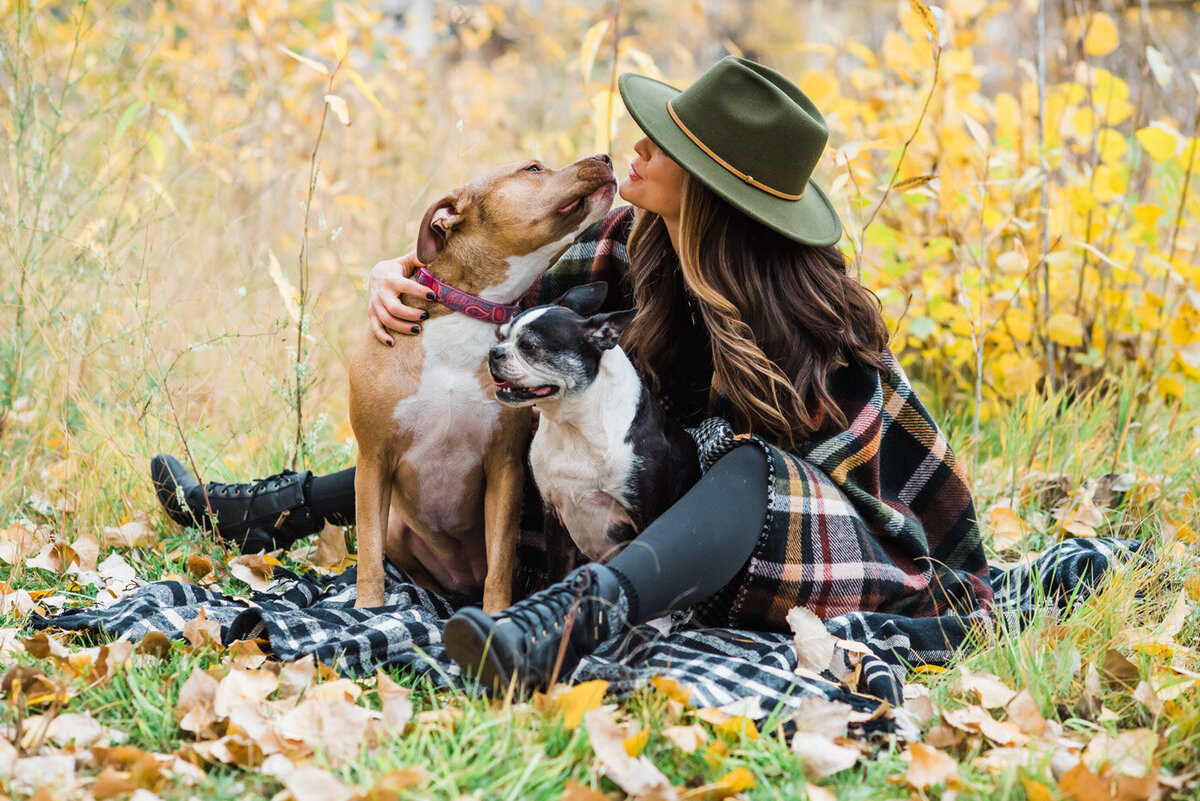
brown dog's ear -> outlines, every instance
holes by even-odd
[[[436,258],[445,245],[448,236],[454,225],[461,221],[464,205],[462,193],[458,190],[433,203],[425,213],[420,226],[417,243],[417,256],[422,263],[429,264]]]

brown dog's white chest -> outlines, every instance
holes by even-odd
[[[486,353],[495,340],[493,325],[459,315],[451,315],[428,321],[422,334],[425,356],[417,391],[396,403],[393,413],[399,437],[410,442],[400,458],[404,469],[399,472],[414,479],[415,486],[399,486],[395,488],[415,516],[430,532],[447,534],[482,526],[481,491],[484,459],[500,423],[500,407],[485,389],[482,378]]]

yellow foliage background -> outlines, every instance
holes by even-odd
[[[1045,388],[1141,382],[1146,395],[1179,404],[1200,374],[1200,202],[1196,189],[1197,72],[1192,11],[1075,4],[1051,13],[1041,132],[1034,3],[957,0],[929,13],[921,2],[838,5],[770,0],[749,4],[621,2],[514,0],[476,4],[436,2],[422,42],[414,13],[399,19],[376,3],[203,0],[130,4],[96,2],[32,8],[22,0],[0,0],[4,59],[0,103],[0,380],[0,419],[64,456],[85,429],[94,440],[78,457],[99,465],[113,459],[140,475],[142,450],[178,450],[181,438],[199,441],[201,465],[237,476],[292,460],[296,375],[304,386],[304,462],[330,468],[349,463],[342,343],[365,325],[365,273],[374,262],[409,250],[424,206],[456,184],[493,164],[533,156],[557,165],[605,148],[626,161],[638,134],[612,92],[614,71],[632,70],[685,85],[725,52],[755,57],[793,77],[825,113],[832,136],[819,176],[846,222],[845,252],[882,303],[903,363],[943,409],[972,410],[980,420]],[[302,287],[306,330],[296,338]]]

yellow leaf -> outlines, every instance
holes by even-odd
[[[938,785],[952,786],[958,784],[957,764],[952,757],[934,748],[918,743],[910,744],[911,764],[903,779],[912,787],[919,790]]]
[[[1177,377],[1170,375],[1164,375],[1158,379],[1156,388],[1160,396],[1165,399],[1176,398],[1184,398],[1186,389],[1184,383]]]
[[[834,98],[837,89],[835,77],[814,69],[805,71],[799,83],[801,89],[813,102],[819,108],[826,108]]]
[[[917,188],[928,183],[938,176],[935,174],[925,174],[906,179],[895,184],[894,190],[899,191],[905,191]]]
[[[275,284],[286,309],[293,322],[298,324],[300,320],[299,298],[301,293],[287,280],[273,251],[268,249],[268,272]]]
[[[1165,213],[1165,209],[1160,206],[1152,204],[1138,204],[1133,207],[1134,216],[1145,229],[1152,229],[1155,225],[1158,219]]]
[[[563,713],[564,726],[571,730],[578,728],[585,713],[599,707],[608,688],[608,682],[604,680],[594,680],[575,685],[563,693],[557,700],[559,706]]]
[[[277,45],[278,49],[286,55],[313,69],[323,75],[329,76],[330,72],[326,66],[320,62],[301,55],[281,45]]]
[[[386,110],[377,97],[367,84],[359,73],[352,69],[347,69],[347,75],[368,101],[380,111],[386,114]]]
[[[738,739],[743,737],[747,739],[756,739],[760,735],[752,719],[743,716],[734,716],[715,727],[717,733],[729,739]]]
[[[1095,147],[1103,162],[1111,164],[1121,159],[1127,153],[1128,145],[1121,133],[1112,128],[1103,128],[1097,133]]]
[[[656,676],[650,680],[650,684],[656,689],[671,699],[686,706],[690,704],[691,692],[690,688],[686,687],[677,681],[660,676]]]
[[[581,71],[582,79],[585,85],[588,81],[601,43],[610,26],[610,19],[606,18],[594,25],[585,33],[580,51]]]
[[[1136,137],[1138,141],[1154,161],[1163,162],[1175,155],[1178,141],[1173,133],[1156,126],[1150,126],[1136,131]]]
[[[732,793],[736,793],[751,789],[755,786],[754,776],[750,771],[743,767],[738,767],[727,773],[718,779],[716,783],[723,789],[727,789]]]
[[[1059,344],[1069,347],[1077,346],[1083,343],[1083,327],[1078,317],[1066,312],[1053,315],[1050,319],[1048,325],[1048,333],[1051,340]]]
[[[335,47],[335,56],[339,64],[346,57],[348,50],[348,42],[346,33],[343,31],[339,31],[336,38]]]
[[[340,95],[328,94],[324,96],[326,102],[344,126],[350,126],[350,121],[348,109],[346,102]]]
[[[1109,54],[1117,48],[1119,41],[1119,37],[1116,25],[1111,16],[1102,12],[1092,14],[1084,42],[1084,52],[1090,56],[1100,56]]]
[[[934,42],[938,42],[938,27],[936,19],[927,5],[921,0],[909,0],[911,8],[921,20]]]
[[[627,754],[631,757],[638,757],[644,749],[648,741],[649,733],[649,729],[642,729],[637,733],[624,738],[624,747]]]

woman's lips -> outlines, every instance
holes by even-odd
[[[631,180],[638,181],[642,180],[642,176],[637,172],[635,168],[631,164],[629,171],[628,176]]]

